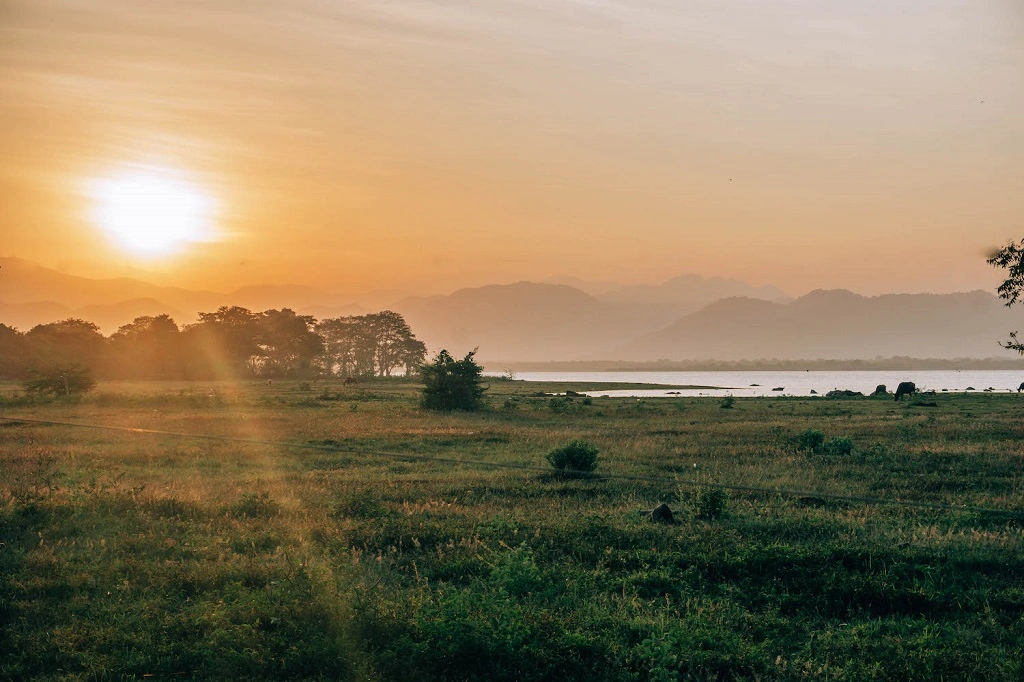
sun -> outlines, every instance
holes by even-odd
[[[93,202],[91,218],[118,247],[144,257],[157,257],[176,254],[195,242],[212,241],[215,203],[197,184],[192,182],[181,172],[167,168],[144,167],[126,169],[115,174],[94,180],[89,187],[88,193]]]

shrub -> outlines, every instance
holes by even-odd
[[[842,456],[847,456],[851,454],[853,450],[853,443],[851,439],[847,437],[838,437],[829,440],[825,447],[825,450],[828,454]]]
[[[474,361],[475,350],[470,352],[461,360],[456,360],[445,350],[441,350],[431,363],[420,365],[419,374],[424,384],[421,400],[423,408],[441,411],[451,411],[455,410],[472,411],[479,410],[483,405],[482,397],[485,389],[481,385],[482,367]]]
[[[716,487],[697,488],[693,497],[693,510],[696,518],[702,520],[715,520],[726,516],[729,496],[726,490]]]
[[[734,397],[730,396],[726,396],[720,403],[720,407],[724,409],[731,409],[734,407],[735,401]]]
[[[820,431],[812,429],[807,429],[802,432],[796,437],[797,449],[816,453],[820,452],[825,442],[825,435]]]
[[[90,368],[75,364],[63,366],[56,366],[45,370],[33,372],[35,378],[24,382],[24,389],[30,393],[40,393],[58,395],[69,395],[85,393],[93,389],[96,383]]]
[[[520,546],[502,554],[491,572],[490,583],[502,592],[515,597],[521,597],[541,590],[545,585],[542,574],[529,547],[522,543]]]
[[[597,462],[598,448],[586,441],[577,439],[571,441],[567,444],[551,451],[546,458],[553,468],[563,477],[588,473],[596,470]]]

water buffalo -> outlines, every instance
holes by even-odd
[[[1021,383],[1017,390],[1018,393],[1024,391],[1024,383]]]
[[[895,393],[895,400],[899,401],[904,394],[910,396],[916,392],[916,387],[914,382],[900,382]]]

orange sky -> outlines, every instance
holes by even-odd
[[[1024,234],[1024,15],[1020,0],[671,0],[372,0],[229,0],[169,3],[157,0],[0,0],[0,253],[91,276],[134,274],[179,286],[227,289],[258,282],[301,283],[337,291],[398,287],[432,294],[465,285],[567,276],[629,282],[662,280],[686,272],[775,284],[796,295],[814,288],[846,287],[864,293],[993,289],[1000,275],[983,263],[984,250]],[[151,261],[120,250],[90,221],[89,181],[140,164],[165,165],[189,176],[218,202],[218,241],[195,244],[175,258]]]

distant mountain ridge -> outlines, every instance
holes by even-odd
[[[411,297],[398,302],[394,306],[406,319],[419,338],[431,349],[446,348],[460,354],[479,346],[481,355],[488,357],[521,357],[527,359],[551,357],[550,353],[567,353],[584,356],[607,349],[609,345],[602,337],[610,323],[608,306],[588,294],[567,285],[520,282],[513,284],[461,289],[447,296]]]
[[[526,282],[461,289],[447,296],[411,297],[395,303],[395,309],[403,314],[417,334],[429,347],[463,351],[478,347],[482,358],[525,361],[557,359],[576,360],[608,358],[612,350],[642,334],[660,329],[685,315],[722,298],[724,294],[741,291],[752,296],[762,295],[772,300],[792,300],[776,287],[755,287],[733,280],[684,275],[661,284],[621,287],[602,293],[589,294],[576,287],[563,284]]]
[[[286,307],[321,319],[391,308],[403,314],[432,353],[443,348],[459,354],[478,347],[480,360],[520,362],[615,360],[729,361],[759,359],[868,359],[877,357],[990,358],[1008,354],[997,345],[1013,330],[1024,329],[1022,308],[1007,309],[994,295],[981,291],[952,294],[893,294],[868,298],[845,290],[816,290],[794,300],[773,286],[756,287],[734,280],[683,275],[661,284],[611,288],[604,282],[590,294],[567,284],[527,282],[464,288],[447,295],[399,297],[398,292],[378,292],[363,299],[325,292],[313,287],[272,284],[242,287],[228,294],[166,287],[128,278],[98,280],[64,274],[18,259],[0,259],[0,322],[24,330],[38,324],[76,316],[97,323],[106,335],[140,315],[170,314],[180,325],[194,322],[199,311],[212,311],[223,305],[239,305],[255,310]]]
[[[133,278],[96,279],[65,274],[19,258],[0,258],[0,322],[25,330],[33,326],[71,317],[81,318],[96,323],[107,335],[139,316],[169,314],[181,325],[196,321],[199,312],[213,311],[219,307],[235,305],[260,310],[289,307],[305,314],[315,314],[319,317],[355,314],[368,311],[346,297],[305,286],[268,284],[242,287],[226,293],[161,286]],[[371,298],[390,298],[383,292],[367,294]]]
[[[194,303],[206,304],[222,298],[223,294],[207,291],[197,291],[174,287],[165,287],[130,278],[96,279],[62,273],[19,258],[0,258],[0,301],[10,304],[28,304],[46,302],[56,303],[73,308],[94,305],[110,305],[136,299],[154,299],[176,308],[189,308]]]
[[[658,285],[637,285],[613,289],[599,297],[603,300],[621,302],[625,301],[663,304],[688,305],[702,307],[722,298],[743,297],[779,302],[790,302],[793,298],[779,288],[769,285],[756,287],[738,280],[714,277],[708,278],[689,274],[678,276]]]
[[[1006,353],[997,345],[1015,329],[1024,328],[1024,314],[1018,309],[1007,309],[996,296],[982,291],[948,294],[891,294],[867,298],[845,290],[817,290],[786,304],[739,298],[724,299],[661,329],[619,347],[613,357],[637,360],[734,360],[758,358],[791,359],[845,359],[900,356],[936,358],[991,357]]]

